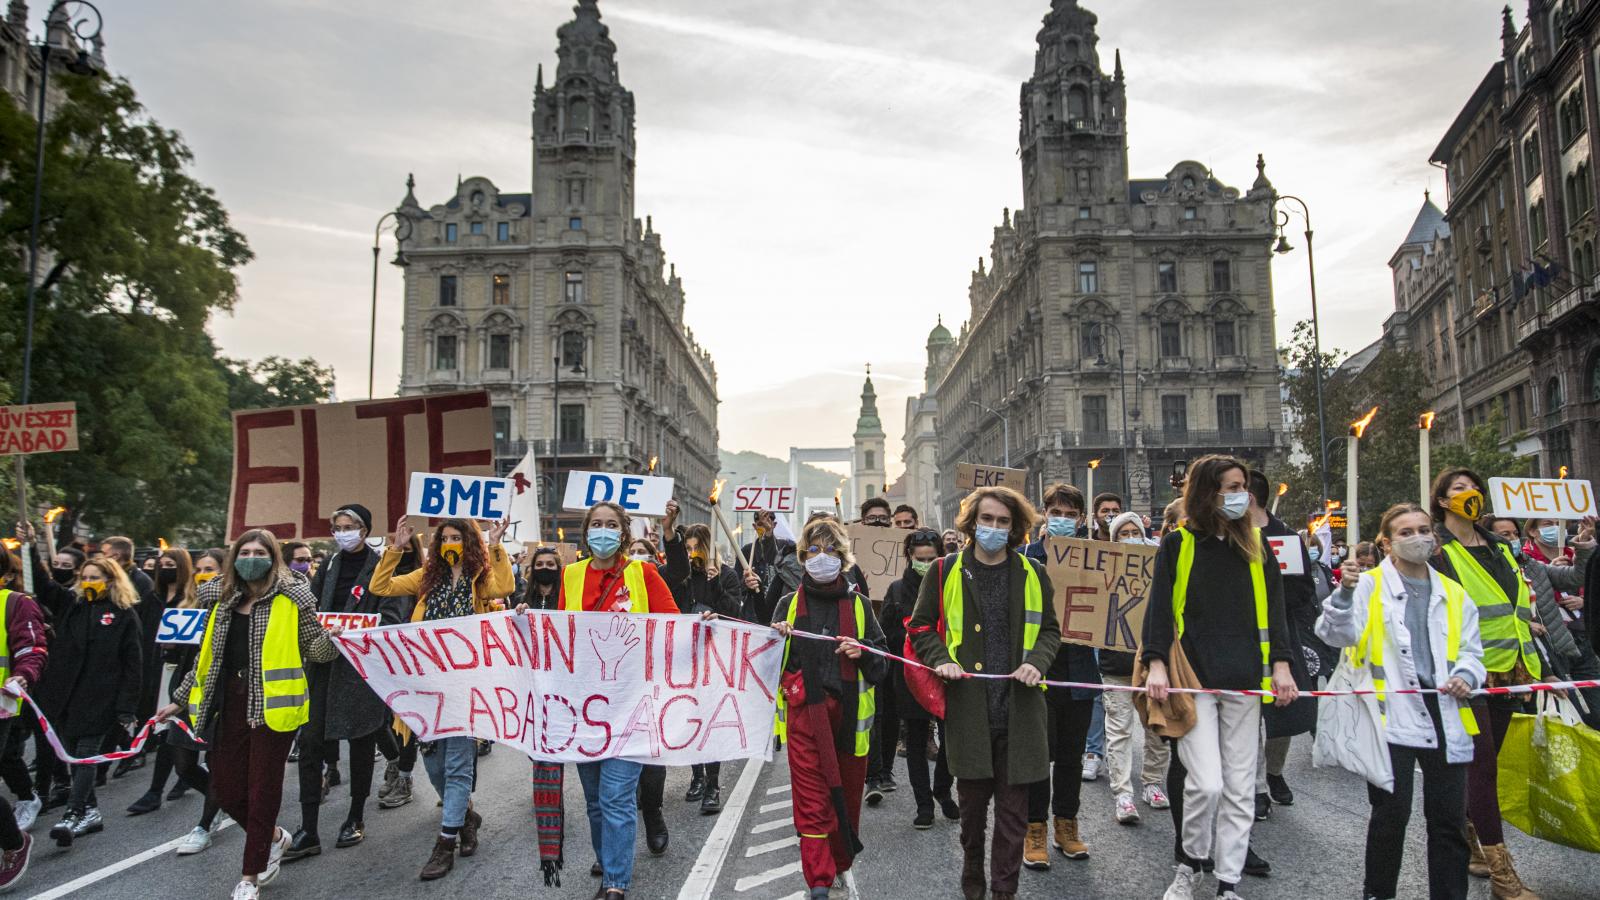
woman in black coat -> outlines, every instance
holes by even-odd
[[[891,688],[878,712],[879,722],[889,717],[897,720],[891,733],[899,731],[898,722],[904,721],[908,776],[917,806],[914,826],[919,829],[932,828],[935,799],[948,819],[959,820],[959,810],[951,795],[953,781],[947,765],[942,740],[938,751],[931,786],[928,771],[927,749],[938,721],[916,699],[908,687],[903,664],[890,662]],[[907,621],[912,613],[924,576],[943,552],[942,535],[930,529],[918,529],[905,538],[904,551],[907,563],[902,577],[887,588],[879,617],[890,653],[904,653]],[[885,734],[881,748],[891,759],[896,749]],[[892,711],[892,716],[884,716],[885,705]]]
[[[663,573],[680,611],[693,614],[713,613],[719,616],[738,618],[743,612],[744,588],[732,567],[719,564],[709,525],[695,524],[667,535],[666,542],[669,565]],[[684,798],[689,802],[699,801],[702,814],[716,814],[722,809],[720,790],[720,763],[693,764],[691,784]],[[685,572],[672,563],[686,553],[688,564]]]
[[[41,710],[56,729],[68,753],[80,758],[97,754],[107,738],[135,723],[140,696],[142,669],[142,627],[136,611],[138,596],[126,573],[117,564],[99,556],[83,564],[75,589],[78,600],[63,610],[53,623],[50,660],[37,692]],[[70,847],[76,837],[104,830],[95,792],[95,765],[71,766],[71,787],[66,815],[49,833],[61,848]]]

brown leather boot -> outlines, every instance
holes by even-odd
[[[1483,846],[1483,852],[1490,866],[1491,896],[1497,900],[1538,900],[1537,896],[1525,888],[1515,870],[1508,850],[1504,844]]]
[[[420,872],[419,878],[424,881],[435,880],[443,877],[452,870],[456,849],[456,840],[440,836],[437,840],[428,861]]]
[[[1470,875],[1479,878],[1489,878],[1491,873],[1490,867],[1474,826],[1469,822],[1467,826],[1467,839],[1469,844],[1470,854],[1468,869]]]
[[[1089,855],[1089,849],[1085,843],[1080,840],[1077,820],[1057,817],[1054,820],[1054,835],[1056,848],[1064,855],[1072,859],[1086,859]]]
[[[1027,826],[1024,844],[1023,864],[1026,868],[1038,870],[1048,870],[1050,866],[1047,843],[1047,836],[1045,822],[1030,822]]]
[[[473,809],[469,807],[463,824],[459,833],[459,852],[462,857],[470,857],[475,853],[478,847],[478,833],[482,823],[482,817]]]
[[[964,858],[961,880],[961,884],[964,900],[986,900],[987,888],[983,857],[976,859]]]

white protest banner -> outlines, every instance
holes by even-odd
[[[1489,495],[1495,515],[1517,518],[1530,518],[1579,519],[1597,514],[1595,496],[1591,483],[1586,480],[1547,478],[1489,478]]]
[[[749,485],[734,488],[734,504],[732,508],[736,512],[772,511],[778,513],[789,513],[795,511],[796,489],[791,486],[777,486],[773,487]]]
[[[966,463],[959,463],[956,470],[956,488],[964,490],[973,490],[980,487],[997,486],[1009,487],[1025,492],[1028,474],[1028,470]]]
[[[378,627],[380,620],[380,615],[369,613],[345,613],[319,612],[317,615],[319,623],[325,628],[341,627],[347,631]]]
[[[162,644],[198,645],[202,639],[208,615],[208,610],[196,608],[174,608],[165,609],[161,616],[156,642]]]
[[[515,493],[511,480],[502,478],[413,472],[411,476],[406,515],[434,518],[457,518],[498,521],[504,519],[509,515]]]
[[[507,612],[403,624],[342,635],[334,641],[345,658],[422,742],[452,736],[471,736],[511,746],[537,760],[554,762],[587,762],[614,757],[671,766],[745,758],[771,759],[775,701],[784,643],[770,628],[723,621],[703,622],[697,616],[531,611],[523,615]]]
[[[1267,540],[1274,552],[1282,575],[1305,575],[1305,561],[1303,541],[1296,535],[1286,536],[1268,536]]]
[[[615,502],[631,515],[665,516],[667,502],[672,499],[674,478],[578,471],[569,474],[562,508],[567,511],[584,511],[603,501]]]

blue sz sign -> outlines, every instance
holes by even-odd
[[[156,642],[164,644],[177,644],[198,645],[202,639],[208,615],[208,610],[195,608],[169,608],[162,613]]]
[[[509,515],[514,491],[510,479],[424,473],[412,473],[408,500],[407,515],[435,518],[460,518],[482,520],[502,520]]]

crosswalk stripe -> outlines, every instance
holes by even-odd
[[[796,834],[770,842],[748,847],[745,856],[748,858],[799,844],[799,838]]]
[[[791,820],[783,819],[758,824],[753,826],[750,830],[749,834],[760,834],[776,830],[780,828],[793,826]]]
[[[763,765],[762,760],[750,760],[744,763],[744,767],[711,833],[707,838],[689,876],[685,879],[678,895],[678,900],[703,900],[711,895],[746,809]]]
[[[784,784],[766,789],[766,795],[773,795],[788,792],[791,790],[791,784]]]
[[[802,868],[800,861],[796,861],[753,875],[747,876],[737,880],[734,887],[736,892],[744,892],[787,876],[800,873]]]
[[[759,813],[767,813],[781,809],[786,809],[792,807],[792,800],[787,799],[762,805],[759,809]]]

